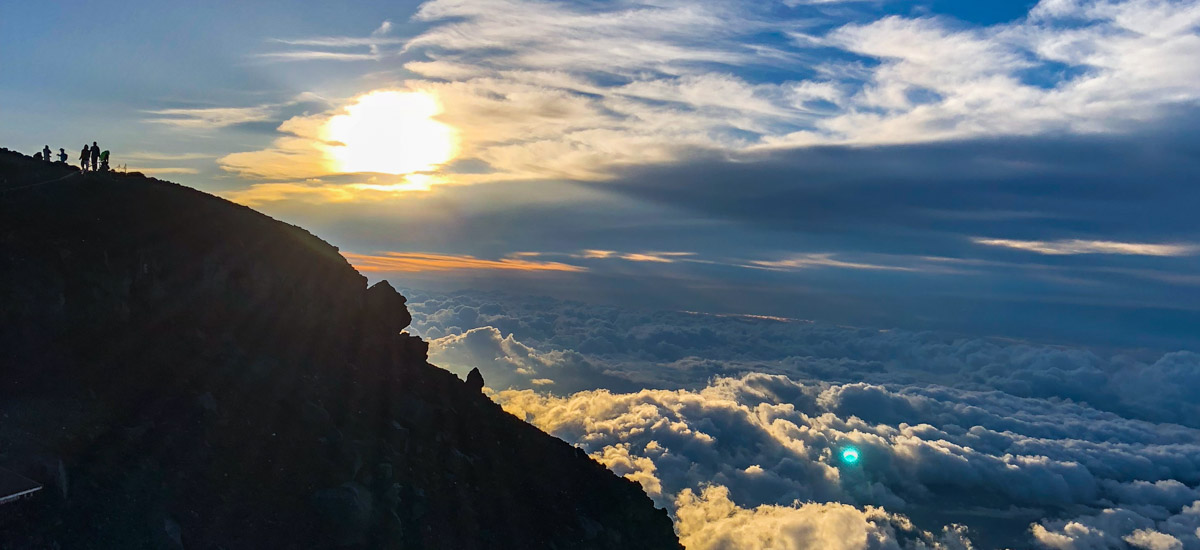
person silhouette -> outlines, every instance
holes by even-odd
[[[58,156],[58,162],[66,164],[69,158],[69,157],[64,148],[60,148]]]
[[[95,171],[99,169],[100,148],[95,140],[90,148],[90,154],[92,170]]]
[[[42,157],[45,161],[49,162],[53,162],[52,159],[52,152],[48,145],[45,145],[42,151]]]
[[[89,167],[90,149],[85,143],[81,151],[80,157],[81,168],[83,171],[87,171]]]

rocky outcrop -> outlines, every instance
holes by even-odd
[[[469,390],[474,391],[482,391],[485,383],[481,373],[477,367],[469,371],[465,383]]]
[[[367,289],[365,294],[367,310],[371,324],[382,332],[393,334],[398,333],[408,326],[412,320],[411,316],[406,307],[406,298],[394,289],[387,280],[379,282]]]
[[[136,175],[87,174],[0,150],[0,419],[0,466],[53,479],[38,479],[53,488],[0,513],[0,548],[679,548],[669,520],[633,482],[617,477],[580,451],[502,411],[473,386],[426,362],[427,344],[401,331],[411,321],[401,296],[386,282],[370,287],[333,247],[305,231],[193,189]]]

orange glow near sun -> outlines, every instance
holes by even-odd
[[[341,114],[332,117],[324,127],[324,139],[331,144],[326,150],[333,169],[339,172],[371,172],[391,174],[407,174],[432,170],[452,159],[457,152],[458,144],[457,133],[454,128],[434,119],[441,111],[441,106],[434,95],[423,92],[378,91],[361,96]]]

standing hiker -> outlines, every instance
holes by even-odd
[[[45,145],[42,151],[42,159],[48,162],[53,162],[52,157],[52,152],[48,145]]]
[[[85,143],[82,149],[79,157],[82,171],[87,171],[89,167],[90,149]]]
[[[60,148],[58,156],[58,162],[66,164],[69,158],[69,157],[64,148]]]
[[[99,166],[100,148],[95,140],[90,148],[90,152],[91,166],[93,171],[99,170]]]

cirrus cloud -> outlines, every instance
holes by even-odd
[[[1185,256],[1195,254],[1198,249],[1196,245],[1182,244],[1160,244],[1081,240],[1077,239],[1050,241],[1031,241],[985,238],[972,238],[972,242],[987,246],[1002,247],[1050,255],[1099,254],[1135,255],[1156,256]]]

